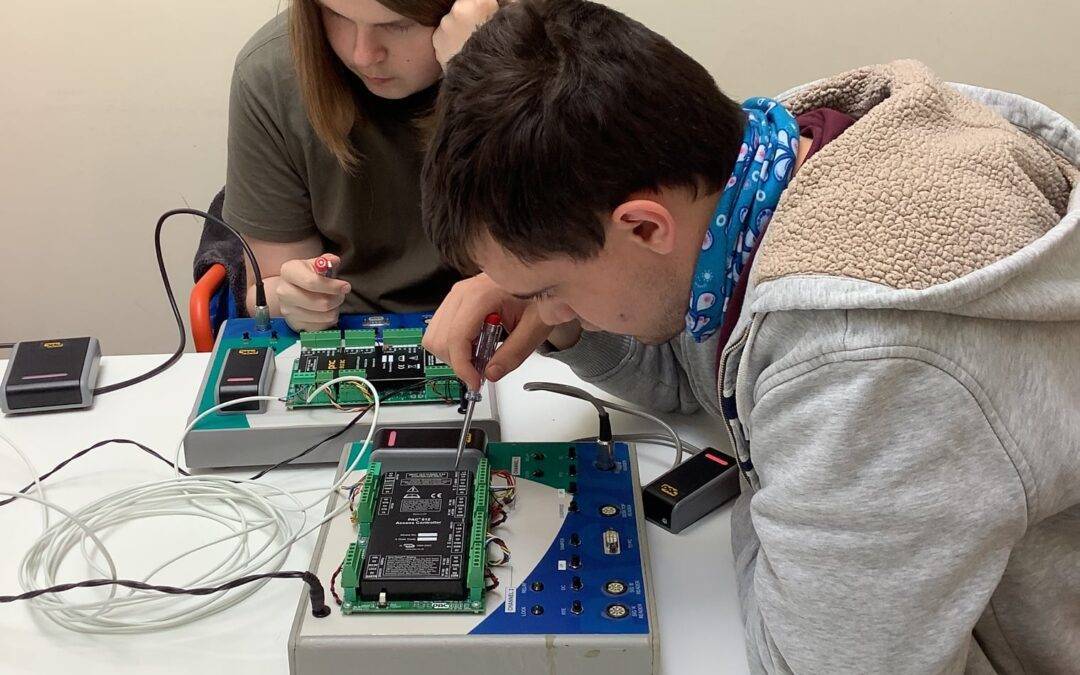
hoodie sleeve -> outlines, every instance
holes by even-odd
[[[541,349],[544,354],[569,365],[577,376],[611,394],[653,410],[686,414],[694,413],[700,406],[692,390],[688,376],[681,361],[676,338],[664,344],[656,345],[645,345],[629,337],[599,332],[584,332],[577,344],[567,350]]]
[[[1015,543],[1023,536],[1027,517],[1026,494],[1008,453],[988,419],[985,402],[974,383],[917,359],[861,356],[787,369],[758,383],[750,418],[748,446],[759,484],[755,493],[744,493],[733,513],[733,542],[750,666],[754,672],[890,672],[963,673],[974,627],[999,582]]]

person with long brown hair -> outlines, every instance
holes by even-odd
[[[239,53],[233,76],[230,100],[227,176],[223,216],[246,237],[259,261],[272,314],[284,317],[294,329],[317,330],[335,324],[340,312],[405,312],[435,309],[458,276],[442,262],[421,228],[419,175],[422,161],[421,125],[436,98],[443,65],[458,51],[473,30],[499,8],[494,0],[293,0],[292,6],[262,27]],[[322,254],[329,258],[337,273],[332,279],[315,273],[312,261]],[[247,311],[253,310],[253,276],[248,269]]]

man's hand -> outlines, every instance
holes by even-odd
[[[445,71],[450,59],[458,53],[475,30],[497,12],[500,6],[498,0],[456,0],[449,13],[444,16],[432,37],[436,58]]]
[[[281,265],[279,277],[272,290],[278,302],[280,314],[293,329],[313,331],[327,328],[337,323],[341,305],[352,288],[347,281],[320,276],[314,270],[314,258],[302,260],[289,260]],[[336,268],[340,263],[340,259],[332,254],[324,254]]]
[[[543,323],[538,314],[534,303],[516,298],[500,288],[484,274],[456,283],[433,317],[425,333],[423,347],[451,366],[457,375],[471,390],[479,387],[480,375],[472,365],[473,343],[479,334],[485,317],[492,312],[498,312],[509,335],[493,356],[485,372],[486,379],[493,382],[519,366],[550,334],[554,328]]]

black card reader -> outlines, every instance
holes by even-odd
[[[274,372],[275,356],[273,349],[265,347],[256,348],[233,348],[228,350],[215,387],[215,403],[220,404],[250,396],[267,395],[271,384]],[[222,408],[219,413],[264,413],[269,405],[267,400],[249,401]]]
[[[740,491],[738,464],[733,457],[712,448],[705,448],[699,453],[663,474],[643,488],[643,505],[646,519],[674,533],[679,532],[738,495]]]
[[[0,410],[7,414],[54,411],[89,407],[92,403],[100,359],[100,346],[97,339],[92,337],[69,338],[18,342],[13,346],[8,366],[0,386]]]

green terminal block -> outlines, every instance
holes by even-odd
[[[359,348],[374,347],[376,342],[375,330],[366,329],[358,330],[351,329],[344,331],[344,346],[347,348]]]
[[[359,585],[361,561],[360,549],[358,543],[354,542],[348,546],[342,566],[341,578],[342,588],[345,590],[347,599],[351,594],[350,601],[355,602],[356,596],[356,590]]]
[[[425,367],[425,378],[444,377],[454,377],[455,374],[451,366],[441,363],[437,365],[429,365]]]
[[[400,328],[398,329],[384,329],[382,333],[384,345],[393,346],[407,346],[418,345],[422,343],[423,335],[422,329],[418,328]]]
[[[332,386],[321,392],[311,400],[311,404],[331,405],[331,396],[336,396],[336,386]],[[337,374],[335,370],[320,370],[315,373],[314,389],[321,386],[335,378]]]
[[[336,348],[341,346],[341,330],[324,330],[326,331],[301,332],[300,336],[301,346],[302,349],[319,349]]]
[[[355,516],[360,537],[365,538],[369,537],[380,481],[381,463],[375,462],[369,466],[363,485],[360,490]]]
[[[316,379],[316,373],[312,371],[299,371],[299,361],[293,363],[293,370],[291,376],[291,383],[297,385],[305,385],[314,386]]]
[[[474,607],[483,608],[484,576],[486,564],[486,542],[489,514],[490,486],[490,466],[487,458],[482,458],[477,467],[475,476],[469,563],[467,578],[467,586],[469,590],[469,601]]]
[[[369,398],[365,393],[362,383],[356,382],[340,382],[338,385],[338,402],[343,405],[366,404],[370,402]],[[353,376],[362,377],[366,377],[366,371],[362,369],[347,369],[337,371],[337,377]]]

